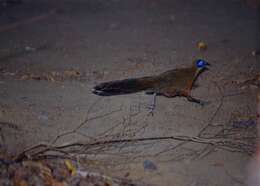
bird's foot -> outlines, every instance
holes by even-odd
[[[148,107],[149,110],[148,115],[152,115],[153,116],[154,115],[154,111],[156,106],[156,95],[157,95],[155,92],[153,93],[152,102]]]
[[[210,102],[209,101],[205,101],[195,98],[191,96],[187,96],[187,99],[188,101],[196,103],[203,107],[209,104]]]
[[[208,101],[200,100],[199,106],[200,105],[202,107],[206,106],[206,105],[210,104],[210,101]]]
[[[147,105],[148,113],[147,115],[150,116],[150,115],[153,116],[154,115],[155,105],[156,104],[152,104],[148,106]]]

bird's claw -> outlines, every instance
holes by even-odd
[[[198,104],[202,107],[206,106],[206,105],[210,104],[210,101],[205,101],[199,100]]]
[[[189,96],[187,97],[188,101],[196,103],[203,107],[209,104],[210,102],[209,101],[205,101],[191,97],[192,96]]]
[[[154,113],[155,105],[153,104],[150,105],[146,108],[149,110],[147,115],[150,116],[148,115],[152,115],[153,117]]]

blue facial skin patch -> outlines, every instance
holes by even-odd
[[[197,68],[202,68],[206,67],[208,63],[205,61],[201,59],[200,59],[196,61]]]

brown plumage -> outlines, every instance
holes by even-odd
[[[145,91],[146,93],[158,95],[162,95],[168,97],[182,96],[186,97],[190,101],[202,104],[202,101],[194,98],[191,95],[192,86],[197,77],[209,64],[203,60],[198,60],[194,61],[190,67],[184,68],[175,69],[167,71],[158,75],[138,78],[119,80],[101,83],[95,86],[92,91],[95,94],[102,96],[108,96],[124,94],[133,93],[141,91]]]

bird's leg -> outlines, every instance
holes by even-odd
[[[191,95],[191,91],[189,90],[190,91],[181,92],[177,93],[181,96],[182,96],[186,97],[188,101],[196,103],[202,106],[204,106],[207,102],[201,100],[193,97]]]
[[[153,113],[156,106],[156,99],[157,93],[154,92],[152,96],[152,99],[150,105],[148,107],[149,111],[148,115],[150,115],[150,113],[153,117]]]

